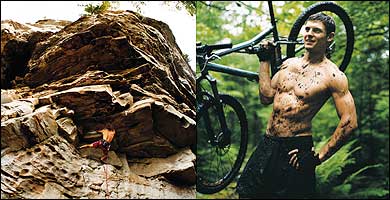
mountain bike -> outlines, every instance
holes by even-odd
[[[345,10],[335,3],[329,2],[322,2],[314,4],[303,11],[294,24],[287,39],[279,36],[273,11],[272,1],[268,1],[268,6],[271,23],[271,27],[266,29],[251,39],[233,46],[231,43],[210,45],[197,43],[196,50],[197,54],[196,58],[200,71],[200,75],[196,77],[197,93],[196,99],[197,103],[197,146],[196,153],[197,159],[196,163],[197,175],[197,192],[205,194],[210,194],[215,193],[225,188],[238,174],[246,154],[248,141],[248,124],[245,111],[240,102],[235,98],[229,95],[219,93],[217,85],[217,80],[208,72],[211,71],[219,72],[241,77],[246,78],[250,81],[258,82],[258,73],[230,67],[211,62],[224,56],[233,53],[256,54],[265,50],[258,44],[268,36],[272,35],[273,41],[276,46],[274,54],[271,60],[271,73],[272,77],[278,70],[283,61],[299,54],[304,48],[302,39],[298,38],[299,33],[302,27],[309,16],[318,12],[326,11],[335,14],[341,19],[345,29],[345,37],[340,39],[346,41],[345,44],[337,47],[345,50],[341,59],[340,70],[344,71],[348,65],[352,55],[354,43],[354,34],[352,22]],[[332,43],[329,48],[330,52],[329,57],[334,51],[335,43]],[[286,49],[285,56],[281,54],[281,46],[286,45]],[[208,83],[208,89],[202,84],[205,79]]]

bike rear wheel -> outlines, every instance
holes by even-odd
[[[337,36],[337,32],[341,32],[336,29],[336,33],[335,40],[338,40],[337,43],[343,42],[343,45],[338,45],[337,48],[341,48],[345,50],[343,54],[341,60],[342,58],[341,64],[336,63],[341,71],[345,71],[350,61],[353,52],[354,42],[354,34],[353,25],[351,20],[345,10],[338,5],[332,2],[321,2],[313,5],[306,9],[298,18],[294,24],[290,32],[288,39],[290,41],[296,41],[302,27],[310,15],[320,12],[324,12],[326,11],[334,14],[338,16],[343,24],[345,29],[345,33],[342,33],[338,39]],[[295,44],[287,44],[287,56],[288,58],[296,56],[296,49]]]
[[[228,128],[231,134],[231,138],[227,142],[223,139],[222,130],[218,118],[218,114],[216,108],[216,102],[212,99],[205,101],[197,114],[197,160],[196,164],[197,174],[197,191],[204,194],[210,194],[215,193],[225,188],[237,176],[245,157],[248,140],[248,125],[244,109],[238,101],[233,97],[221,94],[220,98],[223,105],[223,109]]]

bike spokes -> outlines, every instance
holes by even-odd
[[[221,190],[229,184],[236,175],[242,163],[245,154],[247,142],[247,128],[246,119],[243,111],[237,101],[226,95],[221,95],[223,111],[226,121],[228,131],[223,132],[219,120],[215,101],[207,101],[197,115],[197,171],[197,191],[203,193],[213,193]]]
[[[233,168],[237,151],[234,149],[238,149],[237,145],[239,146],[241,140],[236,135],[238,134],[232,134],[231,129],[234,129],[233,125],[238,123],[238,118],[228,114],[233,111],[231,107],[224,106],[225,116],[228,124],[228,128],[230,133],[230,137],[221,131],[217,115],[215,106],[208,108],[201,120],[199,120],[197,125],[198,145],[197,151],[200,158],[197,163],[197,168],[198,174],[207,174],[202,176],[202,180],[205,184],[212,185],[218,185],[220,181],[224,179],[225,175],[229,173]],[[236,141],[233,144],[229,141]]]

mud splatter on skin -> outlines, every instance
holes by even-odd
[[[341,129],[342,127],[344,131],[346,130],[344,130],[346,126],[350,124],[351,120],[349,118],[346,122],[345,121],[343,125],[342,123]]]
[[[277,103],[266,129],[276,136],[281,136],[294,135],[311,130],[311,118],[318,111],[322,104],[322,102],[316,103],[317,100],[326,100],[329,95],[322,90],[327,85],[321,85],[333,80],[337,77],[337,73],[344,74],[337,71],[332,71],[328,72],[323,70],[321,67],[328,69],[327,66],[317,66],[313,68],[308,64],[301,63],[300,65],[295,65],[282,72],[279,88],[280,93],[279,98],[275,99]],[[345,125],[346,129],[349,125]]]
[[[271,134],[275,134],[276,130],[274,126],[271,126],[269,130],[271,133]]]

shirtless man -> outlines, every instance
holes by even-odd
[[[247,164],[238,182],[237,191],[241,198],[304,198],[313,197],[315,190],[315,168],[334,154],[345,142],[353,130],[357,128],[357,117],[353,98],[348,88],[348,82],[347,78],[332,61],[326,58],[326,49],[334,38],[335,24],[332,18],[322,13],[310,16],[304,27],[304,44],[306,51],[302,58],[290,58],[283,63],[280,69],[271,80],[269,74],[270,63],[269,56],[262,54],[258,56],[260,61],[259,90],[261,102],[267,105],[273,103],[273,111],[268,123],[266,132]],[[330,96],[333,98],[340,121],[330,140],[324,145],[318,153],[314,152],[311,128],[311,122],[313,118]],[[272,50],[271,45],[265,44],[266,48]]]
[[[97,141],[90,144],[86,144],[79,147],[80,149],[85,148],[98,148],[98,147],[102,149],[104,153],[104,156],[100,158],[103,160],[107,159],[109,150],[111,145],[110,143],[111,143],[115,135],[115,131],[109,124],[109,126],[100,130],[97,130],[97,132],[101,132],[103,135],[102,139]]]

